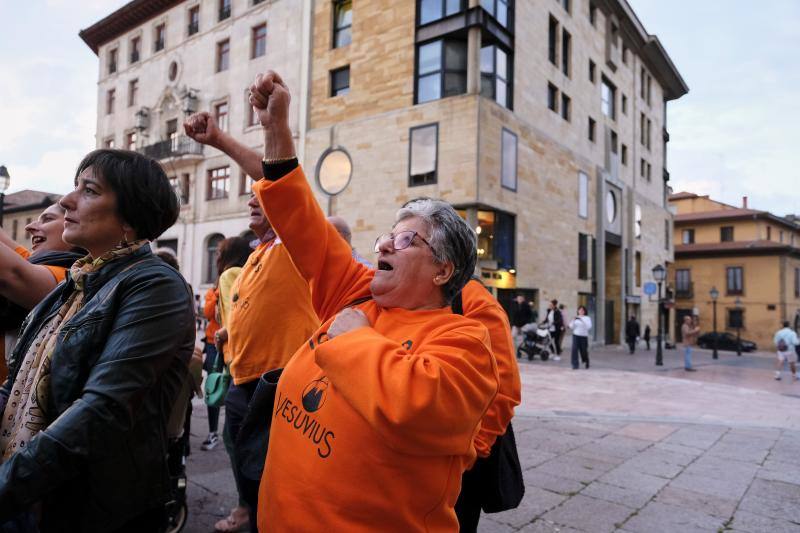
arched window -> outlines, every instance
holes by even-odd
[[[205,264],[205,274],[203,279],[204,283],[215,283],[218,275],[216,264],[216,256],[218,248],[221,242],[225,238],[224,235],[218,234],[213,234],[207,238]]]

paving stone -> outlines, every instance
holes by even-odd
[[[498,522],[489,518],[483,514],[477,528],[478,533],[511,533],[517,530],[516,529],[506,524]]]
[[[691,474],[698,474],[727,480],[733,483],[742,483],[749,484],[752,479],[759,468],[759,465],[714,456],[707,454],[699,458],[686,468],[685,472]]]
[[[738,500],[720,497],[708,494],[701,493],[668,485],[661,490],[656,497],[655,501],[657,502],[695,510],[726,520],[732,516],[737,506]]]
[[[728,433],[709,449],[707,453],[711,456],[715,456],[734,459],[736,460],[755,463],[762,463],[766,458],[774,441],[761,441],[751,437],[732,437]]]
[[[621,487],[654,494],[669,482],[667,479],[646,474],[627,468],[623,465],[605,474],[599,478],[601,482]]]
[[[664,457],[657,454],[648,454],[644,451],[643,453],[625,462],[623,466],[646,474],[669,479],[673,478],[679,474],[685,467],[681,465],[667,461]]]
[[[717,477],[713,477],[703,474],[694,474],[683,472],[670,483],[670,486],[678,489],[682,489],[708,495],[724,499],[729,499],[738,501],[745,493],[748,486],[748,482],[732,482],[724,478]]]
[[[698,457],[704,453],[704,450],[699,448],[683,445],[683,444],[661,441],[653,446],[653,450],[662,450],[682,455],[692,460]]]
[[[529,449],[523,450],[518,447],[518,452],[522,469],[527,470],[559,456],[555,453],[536,449]]]
[[[589,483],[616,466],[615,464],[606,462],[596,459],[578,456],[572,456],[562,455],[543,464],[533,469],[538,472],[542,472],[581,482]]]
[[[582,490],[579,494],[623,505],[635,509],[639,509],[652,499],[656,492],[651,492],[621,487],[597,481],[595,481]]]
[[[591,447],[601,454],[625,459],[629,459],[645,449],[653,445],[652,441],[648,441],[612,434],[595,441]]]
[[[766,532],[773,533],[800,533],[800,524],[792,523],[763,516],[740,509],[735,513],[731,526],[734,531],[738,531],[750,533],[762,533]]]
[[[576,495],[560,506],[546,513],[543,518],[547,520],[589,532],[612,532],[631,515],[632,510],[627,507],[606,501],[580,495]]]
[[[581,533],[581,530],[576,529],[566,526],[557,524],[551,521],[543,519],[537,519],[536,521],[519,530],[520,533]]]
[[[591,443],[584,446],[571,450],[561,456],[564,457],[579,457],[599,460],[612,465],[618,466],[628,460],[628,457],[620,457],[618,455],[610,455],[599,450]]]
[[[525,447],[531,449],[536,449],[542,451],[557,453],[563,453],[592,441],[591,437],[576,435],[566,435],[563,433],[549,429],[539,429],[525,433]]]
[[[633,533],[652,533],[656,532],[663,533],[712,533],[717,531],[724,525],[725,520],[698,511],[656,502],[651,502],[622,525],[623,530]]]
[[[536,487],[560,494],[571,495],[575,494],[584,488],[585,485],[577,481],[543,472],[537,471],[535,468],[524,472],[524,480],[526,487]]]
[[[681,428],[664,439],[660,442],[675,444],[679,444],[705,450],[711,447],[727,430],[728,428],[712,426],[689,426]]]
[[[778,481],[800,485],[800,467],[794,464],[771,460],[768,459],[756,473],[756,477],[763,479]]]
[[[677,425],[672,425],[649,423],[632,423],[615,432],[616,435],[625,436],[643,440],[654,441],[660,441],[679,429]]]
[[[739,509],[761,515],[796,523],[800,523],[800,485],[793,484],[756,478],[739,504]]]
[[[527,486],[524,497],[518,508],[500,513],[493,513],[490,519],[517,528],[529,523],[537,517],[549,510],[557,506],[567,499],[566,496],[536,487]]]

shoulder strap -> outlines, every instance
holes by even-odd
[[[462,291],[459,291],[454,298],[451,303],[451,309],[454,314],[464,315],[463,308]]]

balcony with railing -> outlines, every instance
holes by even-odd
[[[693,282],[676,283],[675,294],[676,300],[684,300],[693,298]]]
[[[176,137],[145,146],[140,149],[143,154],[154,159],[160,160],[174,158],[193,159],[191,160],[202,158],[204,146],[187,136],[180,135]]]

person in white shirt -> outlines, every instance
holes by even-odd
[[[588,339],[589,332],[592,328],[592,320],[587,314],[585,306],[578,306],[578,315],[568,324],[573,333],[571,359],[573,369],[578,369],[579,366],[578,353],[587,370],[589,368]]]
[[[773,341],[777,350],[777,357],[775,379],[781,380],[781,372],[785,363],[788,362],[793,381],[798,379],[796,363],[797,357],[795,346],[800,345],[800,341],[795,331],[790,328],[790,323],[785,321],[782,328],[775,333]]]

